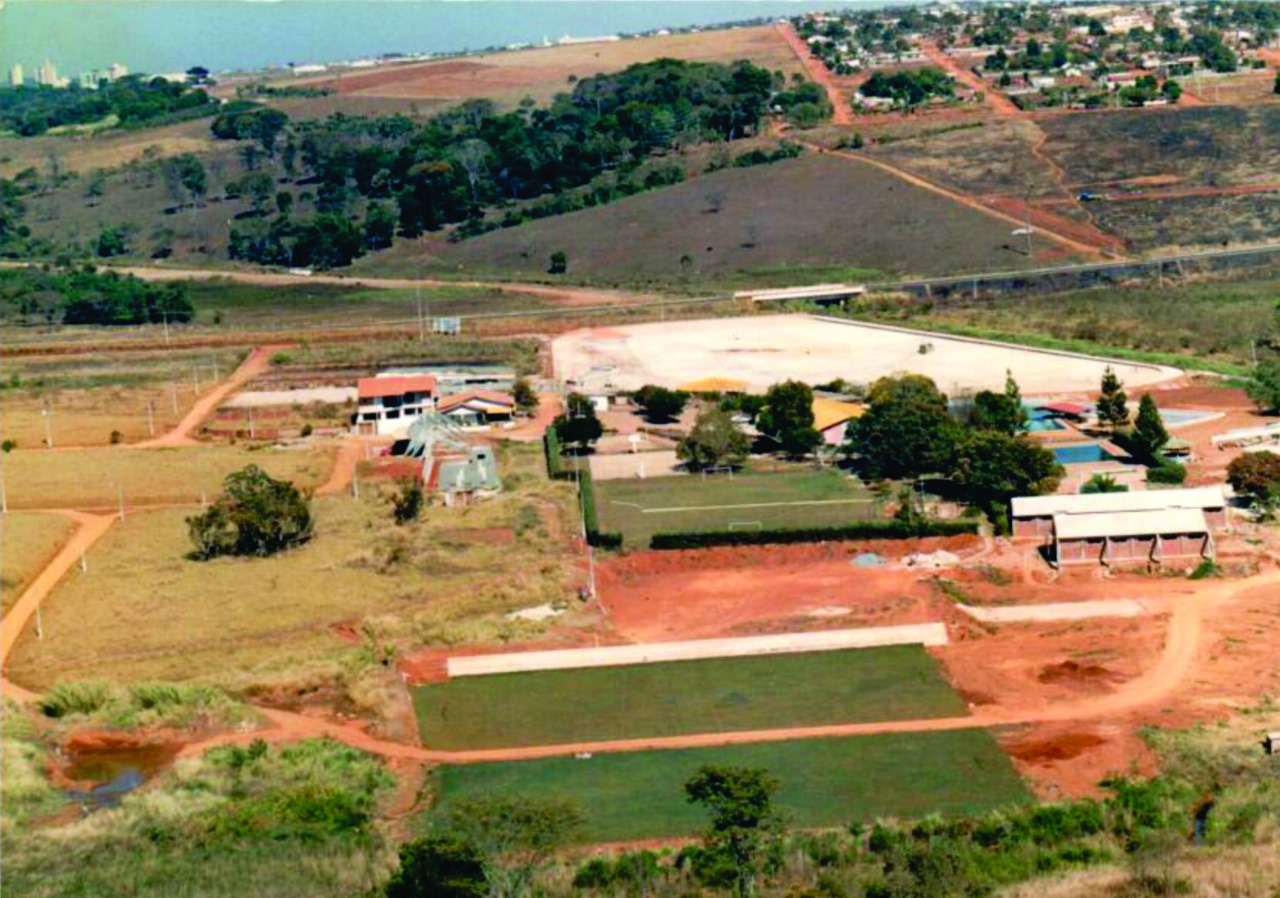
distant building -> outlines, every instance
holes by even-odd
[[[21,88],[25,83],[24,71],[21,64],[16,64],[12,66],[9,75],[9,83],[11,88]]]
[[[357,433],[371,435],[403,435],[414,420],[428,410],[434,410],[438,393],[435,378],[429,375],[392,376],[381,375],[359,379],[357,386],[358,404],[355,423]]]
[[[79,77],[79,83],[81,88],[92,90],[97,90],[102,77],[97,70],[83,73]]]
[[[115,63],[110,66],[105,74],[105,80],[112,81],[118,80],[128,75],[129,71],[127,67],[119,63]]]
[[[37,85],[52,87],[61,87],[66,86],[67,82],[63,79],[59,77],[56,66],[52,61],[45,59],[37,70],[36,79]]]

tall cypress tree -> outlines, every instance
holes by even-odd
[[[1111,367],[1107,366],[1101,379],[1101,391],[1096,406],[1098,422],[1113,429],[1125,426],[1129,422],[1128,401],[1122,384]]]

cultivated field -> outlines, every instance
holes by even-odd
[[[571,75],[581,79],[601,72],[618,71],[632,64],[665,57],[706,62],[729,62],[747,58],[760,66],[790,74],[802,70],[798,60],[772,25],[748,28],[650,37],[622,41],[569,45],[481,55],[381,68],[375,71],[351,71],[334,78],[327,76],[292,82],[331,88],[342,95],[434,101],[458,101],[482,96],[512,107],[527,95],[545,103],[557,93],[572,90]]]
[[[224,445],[206,445],[197,447],[142,449],[127,447],[14,450],[4,458],[9,507],[21,509],[57,507],[81,508],[115,508],[122,493],[125,505],[168,503],[194,504],[217,496],[226,475],[254,463],[276,477],[290,480],[303,488],[313,488],[325,482],[332,466],[331,452],[300,449],[254,449]]]
[[[593,482],[601,531],[622,533],[626,548],[647,548],[653,533],[735,529],[764,529],[841,525],[878,516],[874,497],[856,482],[835,471],[787,473],[657,477]]]
[[[74,570],[44,605],[45,639],[39,642],[29,631],[18,644],[8,670],[15,682],[44,689],[60,681],[101,677],[123,682],[156,679],[232,682],[258,671],[300,671],[310,662],[330,661],[351,651],[367,630],[381,646],[401,638],[409,643],[453,643],[538,631],[537,625],[506,623],[503,612],[566,597],[569,573],[561,542],[553,537],[565,488],[538,478],[539,452],[523,448],[506,454],[505,474],[524,479],[527,486],[486,504],[464,509],[431,508],[412,529],[393,525],[386,499],[367,483],[360,500],[334,497],[315,500],[316,535],[307,546],[266,559],[220,559],[202,563],[185,558],[191,547],[184,520],[196,507],[131,512],[89,552],[87,575]],[[154,449],[146,454],[159,466],[165,454]]]
[[[1131,388],[1176,377],[1177,369],[1129,363],[950,338],[936,334],[801,315],[749,317],[583,330],[557,338],[553,345],[556,376],[593,389],[605,382],[621,389],[635,389],[647,383],[674,386],[710,375],[744,380],[755,392],[788,378],[823,384],[836,376],[864,385],[886,375],[907,371],[931,376],[943,391],[1000,388],[1009,370],[1027,394],[1093,390],[1108,363]]]
[[[424,745],[440,749],[476,749],[733,731],[962,715],[965,706],[944,680],[934,659],[918,646],[880,648],[466,677],[416,688],[414,698]]]
[[[13,512],[6,515],[0,522],[0,608],[6,612],[30,581],[45,565],[75,528],[69,519],[58,514]]]
[[[429,244],[433,263],[451,270],[508,272],[525,276],[544,276],[550,252],[566,251],[570,276],[600,279],[642,279],[675,282],[780,266],[843,265],[894,273],[917,274],[1019,268],[1029,265],[1021,240],[1010,236],[1011,226],[856,161],[811,152],[799,158],[766,166],[722,171],[603,206],[532,222],[453,244],[438,240]],[[365,265],[373,273],[374,259]]]
[[[588,759],[568,758],[441,767],[436,775],[439,794],[433,816],[444,816],[455,802],[486,794],[523,795],[574,801],[587,817],[582,841],[592,842],[695,835],[706,826],[705,814],[686,800],[681,786],[699,767],[709,764],[765,768],[781,781],[776,803],[793,827],[834,827],[886,817],[908,818],[936,812],[944,814],[974,813],[1027,801],[1028,793],[990,735],[981,729],[948,732],[835,738],[683,750],[598,754]]]

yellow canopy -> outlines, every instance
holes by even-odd
[[[748,382],[732,378],[718,377],[707,377],[679,385],[678,390],[691,393],[730,393],[747,392]]]

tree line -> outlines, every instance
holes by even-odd
[[[556,200],[579,188],[596,185],[596,202],[675,181],[659,168],[641,171],[650,160],[686,146],[712,141],[731,141],[756,134],[767,112],[803,107],[806,120],[814,118],[814,93],[745,60],[727,65],[662,59],[579,80],[544,108],[527,99],[514,111],[500,113],[491,101],[475,100],[439,114],[421,126],[404,116],[361,118],[338,114],[317,122],[290,122],[280,111],[233,103],[211,125],[215,137],[247,141],[256,156],[280,160],[287,176],[315,188],[315,220],[245,222],[232,230],[232,256],[272,264],[332,266],[346,263],[363,251],[385,245],[395,233],[410,237],[458,224],[463,235],[493,227],[483,221],[490,210],[545,197]],[[357,208],[365,209],[364,222],[352,220]],[[553,202],[546,211],[563,211]]]
[[[27,268],[0,271],[0,307],[4,317],[30,323],[36,322],[73,325],[131,325],[188,322],[194,318],[195,310],[182,283],[148,283],[133,276],[111,271],[98,271],[89,266],[58,269]]]
[[[53,128],[97,122],[114,115],[121,126],[130,127],[153,122],[169,116],[211,113],[218,105],[205,91],[186,83],[142,75],[129,75],[110,81],[103,80],[95,90],[75,84],[62,88],[50,86],[26,86],[0,90],[0,131],[11,131],[23,137],[38,136]]]

